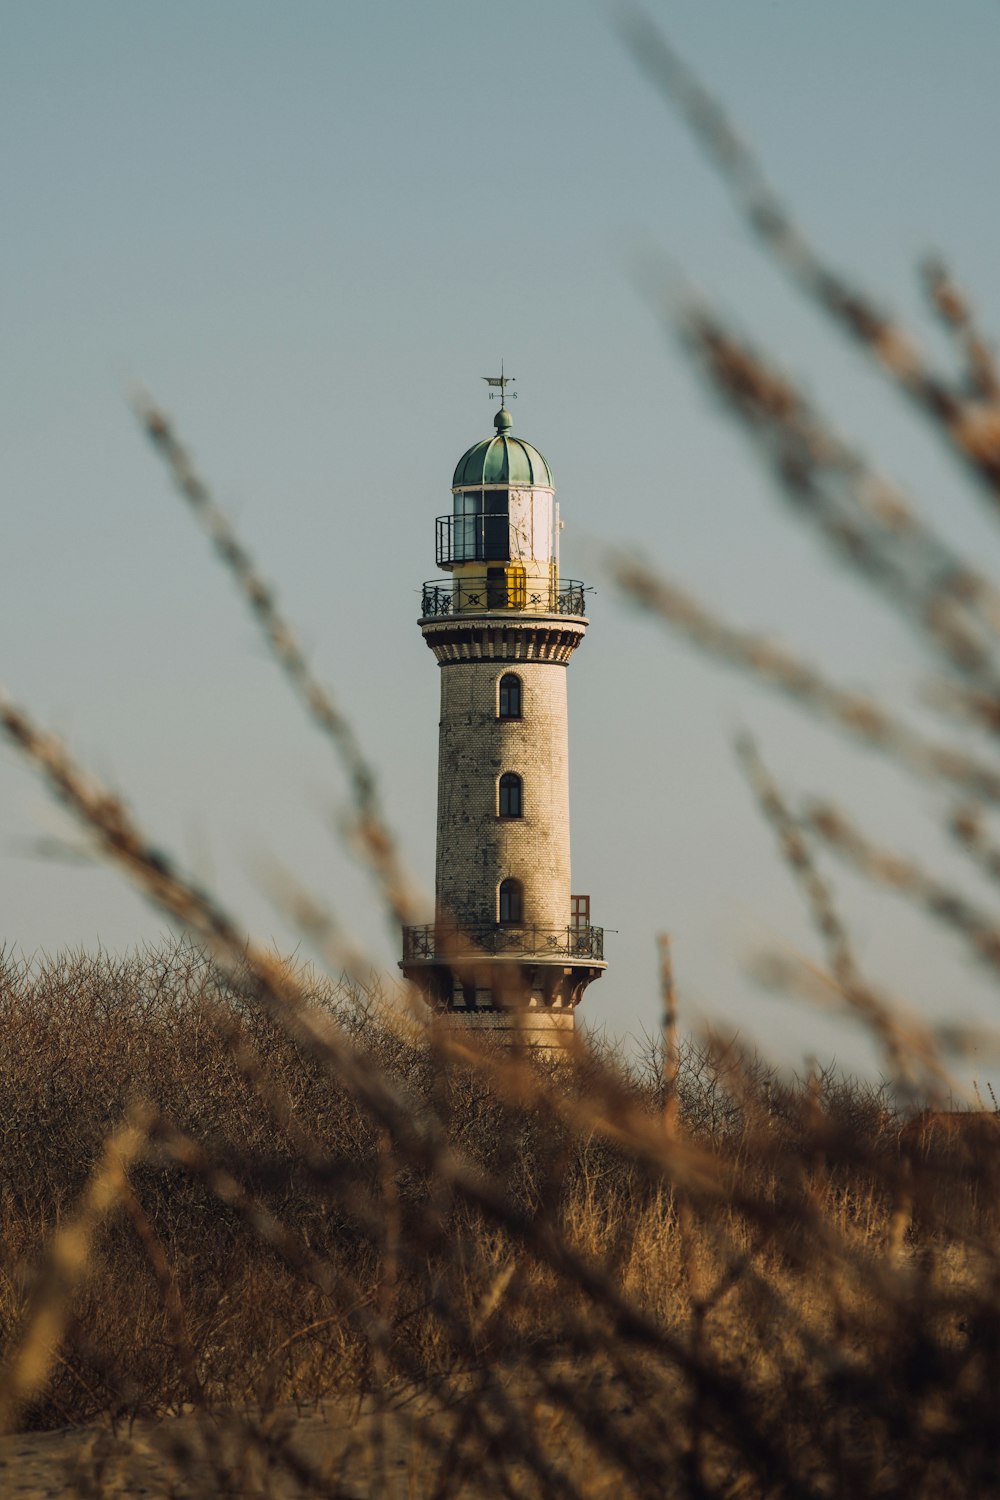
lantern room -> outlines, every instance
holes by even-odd
[[[505,610],[584,614],[583,586],[559,577],[559,517],[551,471],[545,458],[532,444],[512,435],[512,416],[504,405],[494,419],[495,435],[470,447],[457,464],[452,480],[452,513],[436,517],[436,562],[453,577],[451,585],[425,584],[424,615]]]

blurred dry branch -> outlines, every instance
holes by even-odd
[[[0,1378],[0,1436],[15,1430],[24,1408],[44,1390],[70,1318],[73,1295],[86,1275],[98,1232],[107,1216],[121,1204],[128,1169],[146,1143],[148,1128],[147,1112],[140,1105],[129,1112],[131,1117],[108,1135],[74,1213],[52,1234],[20,1329],[16,1330],[5,1352]]]
[[[298,974],[239,939],[237,925],[219,905],[189,886],[145,840],[121,805],[75,766],[65,750],[6,705],[3,726],[111,855],[166,911],[190,924],[211,949],[233,989],[220,1052],[293,1148],[287,1162],[246,1143],[212,1150],[161,1111],[148,1125],[152,1168],[169,1161],[272,1252],[318,1302],[301,1324],[325,1325],[330,1307],[372,1378],[426,1386],[429,1351],[447,1344],[446,1372],[463,1349],[474,1362],[501,1331],[484,1312],[495,1301],[498,1270],[489,1248],[502,1238],[501,1268],[517,1253],[521,1276],[506,1276],[507,1340],[533,1339],[542,1308],[564,1308],[549,1336],[580,1373],[609,1364],[642,1393],[641,1410],[657,1411],[679,1391],[689,1430],[681,1443],[644,1428],[641,1443],[561,1365],[539,1367],[531,1384],[600,1458],[603,1472],[629,1475],[640,1493],[659,1494],[665,1456],[683,1454],[687,1472],[781,1475],[783,1494],[810,1494],[802,1459],[802,1433],[821,1421],[811,1395],[790,1428],[787,1401],[774,1402],[769,1379],[758,1389],[724,1356],[710,1319],[723,1299],[737,1299],[760,1338],[780,1315],[792,1347],[818,1352],[822,1344],[807,1315],[762,1269],[793,1223],[801,1254],[832,1278],[830,1295],[864,1297],[871,1255],[823,1205],[839,1152],[874,1171],[870,1148],[843,1134],[822,1083],[815,1079],[787,1138],[774,1130],[775,1092],[761,1111],[752,1068],[728,1052],[715,1054],[709,1068],[728,1074],[704,1119],[713,1121],[707,1136],[686,1120],[692,1098],[679,1051],[660,1065],[684,1133],[663,1131],[664,1088],[656,1111],[636,1085],[583,1049],[556,1074],[514,1054],[478,1053],[463,1039],[432,1037],[431,1101],[464,1089],[462,1110],[447,1105],[447,1121],[335,1015],[319,1006]],[[635,1272],[623,1279],[609,1245],[595,1256],[595,1177],[584,1176],[577,1209],[565,1205],[563,1175],[546,1164],[549,1140],[562,1152],[610,1152],[608,1164],[666,1233],[679,1191],[680,1261],[675,1269],[691,1312],[681,1326],[665,1315],[662,1294]],[[448,1467],[464,1465],[470,1444],[485,1455],[498,1487],[515,1494],[509,1455],[543,1495],[596,1493],[549,1429],[537,1430],[518,1395],[484,1376],[479,1399],[463,1401],[458,1447],[445,1443]],[[500,1176],[480,1163],[451,1133],[486,1107],[506,1111],[538,1140],[534,1185],[514,1192],[508,1159]],[[343,1154],[321,1111],[307,1130],[288,1091],[301,1089],[303,1066],[341,1094],[371,1143],[362,1154]],[[898,1038],[849,963],[845,939],[827,909],[823,919],[852,1002],[906,1065],[913,1047]],[[133,1217],[175,1336],[180,1294],[160,1232],[145,1205]],[[330,1233],[303,1208],[286,1217],[303,1192],[347,1215],[361,1257],[312,1247]],[[814,1184],[789,1165],[801,1149],[804,1129],[822,1134],[824,1168]],[[267,1077],[285,1032],[298,1059],[281,1086]],[[258,1017],[277,1028],[271,1043],[248,1048],[237,1032]],[[177,1335],[172,1341],[187,1389],[193,1372],[204,1392],[207,1378]],[[739,1165],[752,1138],[769,1186],[764,1193]],[[394,1259],[391,1300],[370,1272],[392,1243]],[[504,1135],[486,1115],[478,1151],[494,1152]],[[859,1370],[850,1400],[867,1400],[871,1381]],[[426,1346],[398,1334],[417,1315]],[[384,1041],[406,1053],[420,1042],[390,1032]],[[888,1308],[904,1290],[881,1282],[880,1295]],[[781,802],[759,785],[777,822],[784,818]],[[453,1397],[455,1374],[444,1373],[438,1390]],[[602,1235],[617,1235],[613,1212]],[[806,873],[817,911],[821,894]]]
[[[332,744],[348,775],[357,816],[357,833],[362,852],[377,878],[390,915],[396,925],[415,921],[417,908],[412,883],[402,868],[396,844],[381,809],[374,774],[351,725],[327,689],[315,678],[297,637],[279,609],[274,591],[264,580],[230,522],[195,469],[166,416],[141,392],[133,399],[134,410],[155,449],[163,459],[175,485],[211,539],[216,552],[233,577],[279,663],[309,715]]]
[[[891,888],[910,899],[933,918],[961,933],[979,958],[995,970],[1000,970],[1000,921],[963,895],[927,872],[914,860],[881,848],[859,830],[844,813],[825,800],[811,800],[803,810],[803,822],[834,851],[871,880]]]
[[[986,1061],[1000,1060],[1000,1032],[976,1024],[948,1021],[929,1025],[920,1018],[899,997],[882,994],[882,998],[910,1039],[912,1050],[920,1055],[927,1069],[931,1095],[936,1099],[965,1094],[948,1065],[972,1059],[981,1067]],[[748,970],[757,981],[768,988],[857,1019],[840,985],[829,971],[798,953],[771,949],[750,955]]]
[[[949,829],[954,839],[984,873],[994,880],[1000,880],[1000,846],[990,840],[985,824],[985,818],[982,808],[974,804],[964,804],[954,810],[949,820]]]
[[[910,332],[831,265],[818,248],[807,238],[720,106],[643,9],[629,5],[620,23],[620,32],[637,66],[679,113],[728,188],[747,225],[800,290],[870,354],[988,490],[995,505],[1000,503],[1000,402],[992,353],[963,300],[937,263],[928,268],[926,282],[933,307],[958,336],[964,366],[955,379],[931,367]]]
[[[104,1087],[121,1089],[127,1051],[145,1034],[144,1084],[158,1099],[147,1160],[137,1167],[129,1188],[162,1249],[157,1302],[147,1299],[137,1253],[149,1255],[149,1234],[112,1237],[94,1266],[94,1293],[79,1307],[70,1356],[84,1383],[64,1377],[38,1420],[100,1400],[95,1385],[131,1390],[128,1410],[146,1411],[186,1391],[179,1349],[155,1333],[172,1283],[185,1310],[200,1388],[210,1404],[238,1393],[304,1396],[311,1381],[342,1382],[374,1392],[372,1356],[381,1349],[390,1395],[381,1407],[389,1456],[421,1435],[424,1471],[411,1479],[411,1493],[428,1494],[447,1476],[466,1493],[607,1496],[613,1483],[631,1493],[662,1496],[664,1463],[685,1459],[728,1486],[740,1475],[803,1496],[828,1459],[830,1381],[787,1392],[771,1372],[776,1325],[792,1363],[829,1357],[824,1321],[794,1290],[808,1263],[815,1291],[857,1335],[872,1318],[871,1294],[885,1319],[910,1317],[917,1293],[880,1263],[887,1215],[864,1181],[876,1167],[884,1105],[817,1074],[808,1100],[749,1058],[721,1045],[678,1060],[678,1099],[690,1150],[713,1164],[710,1177],[687,1176],[682,1237],[670,1184],[637,1168],[630,1145],[635,1129],[662,1143],[662,1096],[617,1073],[619,1140],[613,1151],[587,1125],[594,1078],[529,1069],[538,1112],[515,1110],[519,1155],[504,1162],[506,1212],[548,1242],[541,1255],[495,1220],[471,1216],[456,1202],[442,1219],[433,1181],[412,1176],[390,1135],[342,1093],[340,1081],[252,1010],[189,949],[121,970],[122,996],[109,1005],[110,967],[9,975],[2,1015],[10,1042],[0,1076],[4,1117],[37,1154],[31,1167],[18,1156],[8,1232],[29,1233],[22,1196],[30,1180],[58,1198],[87,1151],[106,1101],[76,1093],[99,1053],[115,1063]],[[454,1149],[486,1159],[496,1151],[499,1099],[489,1078],[448,1070]],[[408,1094],[413,1114],[433,1113],[441,1082],[425,1072],[427,1056],[366,1023],[355,1039]],[[56,1084],[38,1137],[24,1135],[38,1100],[16,1102],[44,1027]],[[837,1370],[841,1402],[869,1404],[872,1383],[865,1357]],[[823,1191],[798,1168],[807,1120],[824,1141]],[[393,1298],[384,1297],[379,1269],[394,1222]],[[275,1469],[324,1487],[268,1440]],[[861,1196],[848,1222],[838,1206],[843,1172]],[[229,1075],[234,1045],[253,1059],[254,1079]],[[499,1057],[495,1075],[511,1091],[524,1064]],[[553,1136],[561,1106],[579,1110],[579,1128]],[[581,1254],[592,1268],[589,1293],[571,1269]],[[377,1453],[356,1452],[369,1477],[381,1471]],[[866,1476],[873,1461],[864,1442],[851,1449]],[[100,1365],[95,1345],[113,1349],[118,1371]],[[546,1165],[555,1138],[563,1165],[555,1178]],[[254,1422],[249,1412],[246,1443],[265,1443]],[[198,998],[198,974],[214,996],[207,1009]],[[871,1418],[880,1428],[892,1419],[883,1402]],[[299,1345],[310,1357],[302,1366],[285,1359]],[[597,1071],[597,1094],[611,1086],[611,1072]],[[134,1290],[126,1299],[112,1295],[124,1276]],[[0,1274],[0,1311],[6,1316],[8,1284]]]
[[[934,1036],[926,1027],[918,1026],[864,981],[846,928],[836,908],[828,883],[820,876],[808,846],[803,826],[793,815],[775,782],[764,766],[750,738],[743,735],[736,748],[760,807],[777,834],[781,853],[804,895],[813,924],[823,939],[832,976],[844,998],[881,1043],[903,1098],[925,1094],[947,1079]]]
[[[78,768],[60,742],[36,729],[22,711],[0,702],[0,727],[40,770],[56,794],[97,838],[106,855],[120,865],[155,904],[194,933],[225,972],[239,977],[241,991],[331,1069],[350,1092],[391,1133],[396,1149],[415,1164],[436,1174],[443,1183],[514,1229],[515,1221],[507,1213],[502,1191],[450,1150],[445,1137],[411,1113],[407,1104],[329,1017],[316,1009],[289,966],[241,936],[236,923],[213,898],[186,882],[163,854],[146,841],[120,802]],[[542,1255],[554,1255],[561,1270],[571,1263],[582,1283],[618,1302],[617,1313],[635,1324],[636,1334],[655,1339],[654,1331],[634,1309],[629,1310],[595,1272],[577,1260],[565,1245],[553,1244],[532,1223],[521,1220],[516,1227]],[[481,1066],[496,1078],[509,1078],[516,1098],[538,1093],[539,1086],[523,1058],[479,1055],[473,1046],[442,1036],[437,1045],[467,1064]],[[642,1127],[652,1161],[667,1148],[658,1134]],[[605,1128],[611,1137],[619,1136],[623,1127],[619,1110],[609,1109]],[[592,1099],[588,1117],[596,1122]]]
[[[763,637],[737,629],[638,560],[610,549],[605,558],[615,582],[630,600],[670,624],[708,654],[751,673],[858,740],[879,749],[919,775],[962,789],[968,796],[995,804],[1000,798],[1000,769],[949,746],[927,741],[865,695],[841,688],[789,651]]]
[[[942,262],[932,257],[925,261],[923,268],[924,285],[930,304],[953,338],[958,351],[964,361],[965,394],[994,404],[1000,397],[1000,376],[994,351],[978,327],[965,296]]]
[[[670,939],[668,935],[661,933],[658,939],[660,959],[660,979],[662,1008],[662,1033],[664,1101],[663,1110],[664,1124],[669,1132],[676,1128],[678,1113],[677,1083],[680,1059],[678,1039],[678,1017]]]
[[[1000,590],[921,520],[903,493],[876,473],[858,453],[838,437],[796,386],[755,350],[741,340],[709,308],[690,300],[681,313],[681,332],[687,346],[712,387],[755,440],[782,492],[791,500],[798,513],[817,525],[842,559],[916,623],[952,665],[994,701],[1000,691],[995,655],[1000,622]]]

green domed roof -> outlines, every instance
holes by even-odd
[[[550,469],[545,459],[537,449],[523,440],[509,435],[512,419],[508,411],[503,408],[495,417],[496,435],[490,439],[485,439],[471,447],[458,462],[453,476],[453,487],[459,487],[508,483],[512,485],[554,487]]]

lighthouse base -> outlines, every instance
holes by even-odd
[[[488,1038],[510,1045],[543,1049],[551,1055],[565,1050],[570,1044],[575,1031],[575,1017],[572,1011],[565,1012],[514,1010],[502,1012],[471,1012],[449,1011],[439,1012],[434,1019],[434,1025],[453,1032]]]
[[[600,976],[606,965],[600,960],[584,963],[546,962],[523,954],[503,959],[481,955],[461,959],[457,964],[442,961],[435,955],[423,960],[404,960],[400,966],[406,978],[418,988],[428,1006],[436,1013],[436,1022],[458,1030],[472,1031],[514,1045],[538,1047],[553,1052],[568,1047],[575,1030],[575,1009],[588,985]]]

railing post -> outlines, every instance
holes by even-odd
[[[511,953],[527,956],[591,958],[603,962],[603,929],[588,925],[584,927],[542,928],[534,924],[507,927],[496,924],[478,924],[463,929],[451,924],[435,923],[418,926],[408,926],[403,929],[403,945],[404,959],[434,959],[448,954],[454,941],[460,940],[488,955]]]

